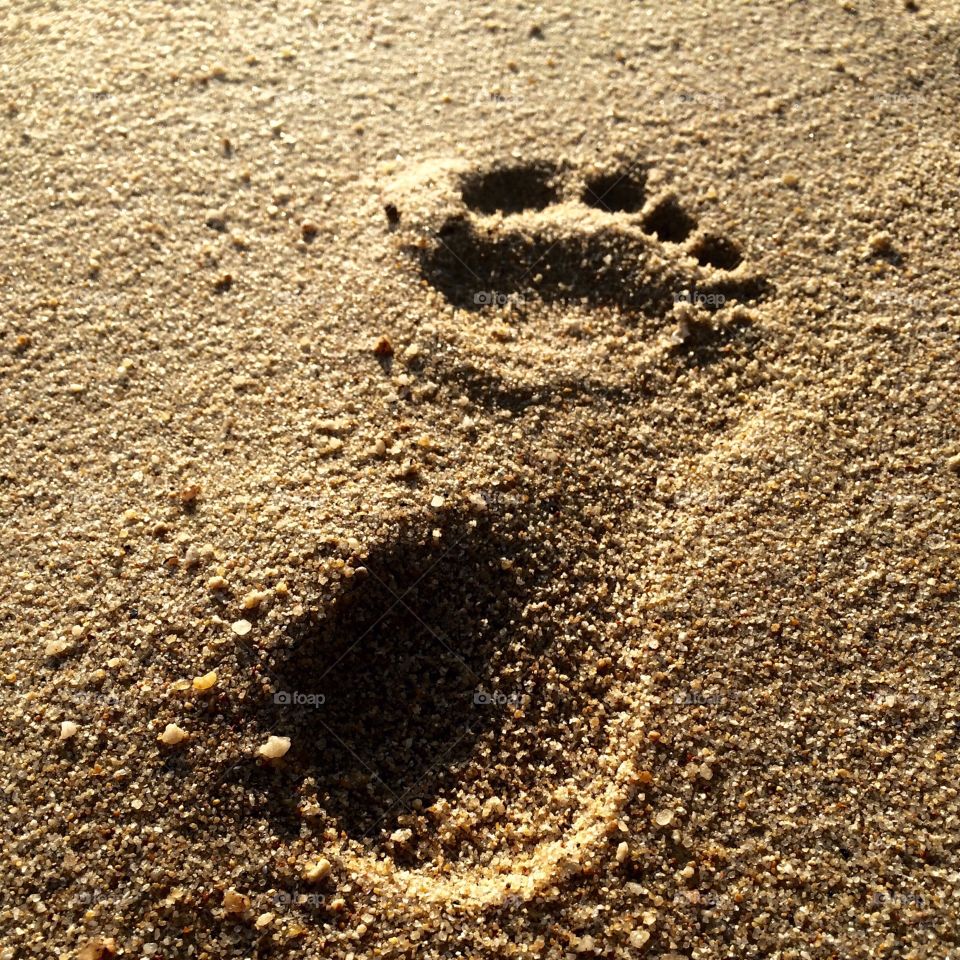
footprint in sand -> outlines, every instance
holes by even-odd
[[[758,335],[747,307],[765,300],[773,290],[767,279],[752,269],[739,245],[721,231],[699,223],[673,191],[658,186],[658,170],[638,162],[583,169],[569,164],[540,162],[476,171],[462,161],[432,161],[394,175],[383,195],[386,226],[423,286],[448,307],[436,311],[442,336],[449,333],[443,365],[431,373],[437,382],[453,382],[477,404],[517,409],[561,395],[595,401],[630,402],[617,358],[602,353],[601,335],[627,329],[632,345],[647,345],[652,354],[660,354],[665,333],[671,352],[694,364],[707,364],[723,354],[749,345]],[[487,352],[473,348],[460,356],[452,345],[465,332],[474,343],[497,341]]]
[[[319,616],[293,625],[288,648],[272,656],[270,692],[256,720],[265,733],[281,731],[295,744],[283,764],[265,774],[276,820],[298,835],[305,816],[346,839],[341,865],[386,891],[478,907],[530,895],[575,868],[604,837],[639,784],[627,750],[636,716],[609,713],[603,702],[617,683],[600,636],[623,637],[623,625],[614,612],[584,505],[517,485],[486,501],[476,495],[461,504],[437,505],[428,517],[413,518],[390,542],[343,556],[339,595]],[[684,354],[700,364],[755,333],[739,306],[766,298],[771,286],[748,268],[740,248],[721,233],[701,228],[673,193],[648,190],[648,168],[638,164],[588,172],[560,164],[509,165],[478,172],[459,162],[426,164],[395,178],[385,195],[386,226],[425,284],[455,309],[452,323],[540,325],[546,342],[554,324],[585,318],[633,332],[650,343],[651,357]],[[482,403],[523,406],[575,394],[600,407],[618,398],[617,367],[577,377],[564,374],[560,356],[582,371],[595,368],[584,340],[566,338],[556,350],[523,351],[522,362],[509,366],[509,339],[494,337],[489,352],[447,357],[430,372]],[[564,527],[562,540],[538,541],[530,533],[535,525]],[[587,619],[574,583],[591,583],[592,611]]]
[[[452,305],[468,309],[517,305],[531,300],[616,307],[634,321],[665,316],[683,298],[712,312],[733,301],[748,302],[763,298],[767,284],[741,267],[744,254],[728,237],[701,229],[673,193],[647,195],[647,170],[636,164],[588,176],[558,166],[543,163],[499,168],[463,178],[458,202],[418,254],[422,277]],[[399,206],[390,207],[402,218]]]

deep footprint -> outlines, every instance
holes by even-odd
[[[508,702],[496,703],[503,678],[510,674],[512,692],[525,665],[508,660],[507,639],[513,639],[530,587],[519,573],[527,560],[488,528],[454,519],[444,523],[441,539],[406,537],[363,561],[367,574],[355,576],[323,621],[301,623],[292,633],[290,651],[268,670],[274,689],[257,720],[265,732],[281,732],[296,745],[284,764],[297,780],[312,776],[317,785],[317,799],[324,811],[355,838],[374,839],[395,829],[405,816],[428,805],[458,783],[457,771],[480,737],[501,721]],[[532,663],[537,651],[528,647],[524,654]]]
[[[646,171],[635,165],[587,177],[573,197],[562,169],[544,162],[522,166],[499,167],[463,177],[460,188],[463,210],[450,213],[428,241],[407,249],[419,260],[421,276],[452,305],[469,310],[520,306],[529,301],[617,307],[628,317],[665,317],[676,302],[695,289],[706,309],[715,312],[731,300],[750,302],[762,300],[770,290],[767,281],[739,269],[745,256],[733,241],[718,234],[701,231],[696,220],[673,194],[648,199]],[[550,206],[572,200],[611,219],[609,225],[583,227],[550,213]],[[700,266],[691,268],[689,257]]]
[[[587,181],[582,198],[583,204],[608,212],[617,212],[634,213],[641,210],[646,199],[645,188],[645,177],[640,172],[626,171],[617,171],[591,178]]]
[[[640,269],[646,258],[646,247],[611,230],[585,236],[545,234],[530,236],[517,232],[491,237],[464,218],[450,218],[439,231],[436,244],[424,252],[421,261],[422,274],[452,305],[473,310],[530,300],[577,303],[584,301],[593,306],[616,305],[626,310],[656,315],[667,313],[680,287],[659,276],[654,283],[635,281],[648,275]]]
[[[662,242],[668,242],[678,244],[686,240],[696,228],[697,223],[683,208],[675,198],[668,197],[657,205],[644,219],[644,229],[653,234]]]
[[[541,163],[528,165],[499,168],[467,178],[462,187],[462,197],[467,207],[482,214],[504,213],[509,214],[529,210],[540,210],[557,201],[558,195],[554,180],[557,171],[549,165]]]

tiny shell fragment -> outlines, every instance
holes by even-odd
[[[304,878],[313,883],[321,881],[327,877],[330,873],[332,868],[330,863],[326,858],[323,858],[313,863],[308,864],[304,870]]]
[[[173,746],[185,741],[189,736],[188,732],[184,730],[174,723],[167,724],[162,734],[158,738],[164,745]]]
[[[223,899],[223,907],[226,913],[235,915],[245,913],[250,907],[251,903],[250,898],[237,892],[233,889],[229,889],[224,892]]]
[[[291,743],[290,739],[286,737],[280,737],[271,735],[266,742],[258,748],[258,754],[263,757],[269,759],[278,759],[282,757],[289,751]]]
[[[218,677],[216,671],[211,671],[204,675],[194,678],[192,686],[195,692],[204,692],[210,689],[217,683]]]

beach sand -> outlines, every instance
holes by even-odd
[[[953,2],[468,5],[398,1],[378,4],[12,4],[0,12],[1,221],[0,743],[0,958],[507,957],[958,958],[958,640],[960,492],[957,115],[960,33]]]

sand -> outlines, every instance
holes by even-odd
[[[11,4],[1,12],[0,369],[3,413],[0,548],[2,767],[0,958],[513,957],[958,958],[958,539],[960,508],[957,99],[960,32],[952,3],[452,5],[398,1],[381,4]]]

